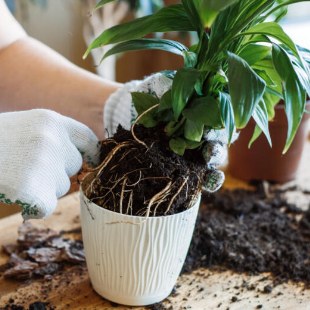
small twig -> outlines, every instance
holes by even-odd
[[[137,142],[143,145],[148,149],[147,145],[142,141],[138,139],[134,133],[134,127],[139,120],[140,119],[146,114],[152,110],[158,107],[160,105],[158,104],[155,105],[145,111],[140,115],[137,118],[134,122],[131,128],[131,131],[132,135]]]
[[[166,215],[167,213],[170,209],[171,205],[172,205],[174,200],[179,194],[183,188],[186,183],[188,179],[188,176],[187,179],[186,177],[180,187],[176,193],[172,198],[170,201],[168,206],[164,214]]]

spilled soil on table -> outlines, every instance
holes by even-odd
[[[310,234],[310,210],[304,211],[294,204],[289,204],[282,196],[281,191],[276,191],[267,198],[262,185],[259,183],[255,191],[249,191],[241,189],[230,191],[224,191],[211,195],[203,194],[203,209],[199,214],[194,235],[184,267],[182,272],[190,272],[201,267],[209,268],[213,266],[219,266],[237,272],[245,272],[251,275],[267,272],[272,273],[274,285],[289,281],[302,282],[309,286],[310,282],[310,244],[309,240]]]
[[[86,196],[96,204],[113,211],[125,214],[141,216],[160,216],[174,214],[184,211],[190,207],[196,199],[207,176],[206,164],[201,154],[201,149],[186,150],[184,156],[177,155],[169,148],[169,138],[165,135],[163,126],[152,128],[146,128],[137,124],[134,128],[134,134],[142,143],[137,142],[130,131],[125,130],[120,126],[113,138],[102,141],[101,156],[101,165],[95,170],[96,178],[86,190]]]

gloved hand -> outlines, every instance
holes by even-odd
[[[22,112],[2,113],[0,116],[0,201],[9,204],[16,203],[23,207],[22,215],[25,220],[34,218],[38,219],[46,217],[53,212],[57,204],[57,198],[66,194],[70,187],[70,182],[69,178],[78,172],[82,165],[82,153],[86,162],[94,166],[98,164],[98,156],[99,150],[97,137],[88,127],[74,120],[52,111],[40,109]]]
[[[110,137],[116,132],[119,123],[126,129],[129,130],[137,117],[137,113],[134,107],[131,96],[131,92],[142,92],[154,95],[159,99],[163,96],[162,95],[172,87],[172,80],[158,72],[142,81],[132,81],[119,88],[107,101],[104,108],[104,124]],[[223,164],[227,156],[227,149],[228,137],[225,130],[212,130],[204,135],[204,139],[207,141],[204,146],[203,153],[207,165],[209,170],[208,177],[204,189],[209,192],[215,192],[221,187],[225,179],[225,174],[215,168]],[[239,136],[234,134],[232,142]]]

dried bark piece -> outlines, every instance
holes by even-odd
[[[36,249],[34,248],[30,248],[27,252],[28,255],[36,262],[45,264],[53,262],[60,261],[61,259],[61,250],[55,248],[43,247],[41,248]]]
[[[4,277],[8,278],[21,279],[19,280],[29,279],[33,276],[32,275],[33,270],[39,266],[37,263],[34,263],[29,261],[25,261],[5,271],[4,276]]]
[[[5,254],[10,255],[13,253],[18,253],[19,251],[19,246],[16,244],[5,244],[7,245],[2,245],[2,249]]]
[[[8,262],[9,265],[11,266],[15,266],[24,262],[25,260],[18,255],[14,253],[12,253]]]
[[[43,277],[47,275],[51,275],[56,272],[59,268],[59,264],[55,263],[50,263],[45,266],[35,269],[33,273],[34,274],[38,276],[42,276]]]
[[[56,231],[52,229],[46,228],[41,228],[33,226],[30,222],[26,222],[26,223],[20,226],[18,232],[18,240],[17,240],[19,245],[25,248],[32,247],[36,247],[43,244],[45,242],[54,237],[58,237],[60,234]]]
[[[85,262],[85,255],[82,243],[75,241],[77,242],[70,241],[72,242],[68,242],[64,248],[62,250],[62,259],[72,263],[76,263]]]

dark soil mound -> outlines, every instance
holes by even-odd
[[[135,135],[146,144],[148,148],[135,140],[130,132],[120,127],[112,139],[108,139],[102,142],[101,161],[108,164],[101,169],[97,169],[98,176],[86,193],[87,197],[97,204],[110,210],[126,214],[143,216],[147,214],[147,208],[151,203],[149,216],[155,216],[167,215],[182,212],[188,208],[202,186],[206,172],[206,165],[199,150],[186,150],[185,155],[180,156],[171,151],[168,140],[162,127],[148,129],[138,124],[135,128]],[[112,159],[107,163],[108,158]]]
[[[310,248],[309,238],[310,234],[310,211],[303,211],[295,205],[289,204],[282,198],[280,192],[273,193],[272,198],[267,199],[260,185],[254,192],[245,190],[225,191],[211,195],[207,195],[202,198],[207,207],[199,213],[195,233],[183,271],[189,272],[200,267],[221,266],[237,272],[246,272],[250,274],[257,274],[263,272],[271,272],[274,277],[274,283],[277,284],[291,280],[298,282],[310,283],[310,262],[309,258]]]

